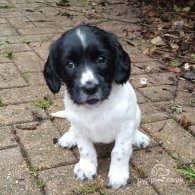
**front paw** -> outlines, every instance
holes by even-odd
[[[75,146],[76,146],[76,141],[74,136],[72,132],[70,131],[66,133],[61,137],[59,138],[58,143],[60,146],[67,148],[71,148]]]
[[[129,172],[127,171],[123,171],[119,170],[117,171],[109,171],[108,178],[108,186],[112,188],[117,188],[115,189],[121,188],[127,185],[129,177]]]
[[[81,161],[75,165],[74,172],[75,177],[78,179],[83,180],[87,180],[94,179],[96,176],[96,168],[97,170],[95,163],[94,163],[84,160],[85,161]]]

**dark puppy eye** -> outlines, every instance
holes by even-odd
[[[66,67],[69,69],[73,69],[75,66],[75,64],[71,61],[70,61],[66,63]]]
[[[106,58],[103,56],[99,56],[97,59],[97,63],[100,64],[104,64],[106,62]]]

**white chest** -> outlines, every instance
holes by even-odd
[[[132,118],[136,116],[136,112],[137,106],[136,97],[134,91],[130,85],[126,84],[127,85],[113,87],[113,88],[108,100],[106,100],[98,105],[93,106],[89,107],[84,106],[80,106],[73,104],[71,100],[68,98],[68,94],[65,94],[65,107],[67,118],[78,132],[76,133],[81,133],[90,138],[93,142],[108,143],[114,141],[116,136],[117,132],[123,129],[125,124],[127,124]]]

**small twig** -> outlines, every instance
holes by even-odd
[[[170,52],[170,50],[167,50],[163,48],[156,48],[156,50],[158,50],[166,52]]]
[[[166,33],[165,35],[164,33],[164,36],[174,38],[178,39],[179,37],[178,36]]]

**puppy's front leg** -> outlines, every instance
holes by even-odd
[[[111,187],[115,188],[119,188],[123,187],[127,184],[129,177],[129,161],[132,151],[132,138],[130,137],[125,136],[125,134],[117,137],[117,138],[115,141],[115,145],[112,151],[111,156],[111,162],[108,177],[108,185]]]
[[[93,144],[91,140],[90,140],[86,137],[80,134],[78,135],[80,136],[76,136],[77,145],[79,149],[80,154],[80,158],[79,162],[75,165],[74,172],[75,177],[78,179],[85,180],[94,179],[96,175],[97,167],[97,158],[95,149]]]

